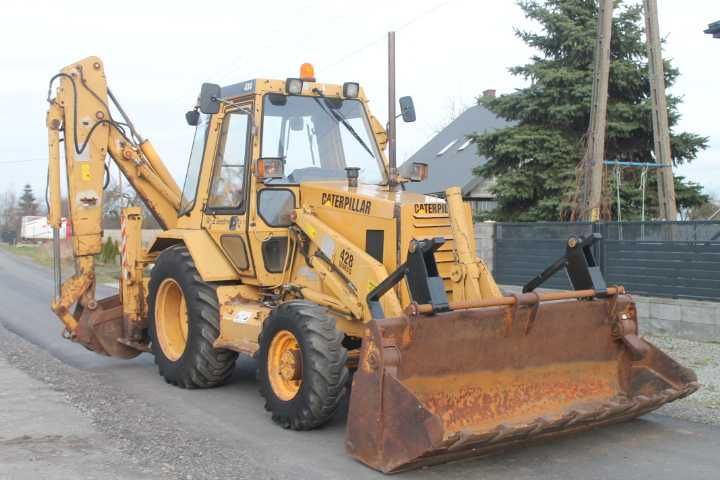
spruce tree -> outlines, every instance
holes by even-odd
[[[27,184],[23,187],[23,192],[20,197],[18,205],[22,216],[32,216],[37,215],[38,209],[38,205],[35,197],[33,193],[31,185]]]
[[[473,136],[480,155],[488,157],[488,162],[474,171],[478,175],[496,178],[497,209],[492,215],[494,219],[523,221],[560,220],[566,216],[576,185],[576,167],[583,156],[591,102],[594,48],[597,29],[598,6],[596,0],[523,0],[518,3],[529,19],[540,24],[540,29],[534,31],[516,30],[516,36],[538,51],[528,64],[510,68],[511,73],[529,80],[530,86],[496,98],[481,97],[478,101],[499,116],[514,122],[512,126],[489,133]],[[654,163],[650,92],[644,36],[644,19],[641,5],[624,3],[620,0],[616,4],[611,51],[606,159]],[[693,160],[699,151],[707,147],[707,138],[691,133],[671,132],[673,163],[677,165]],[[624,169],[622,180],[623,218],[636,218],[640,216],[639,185],[640,171]],[[679,209],[701,204],[708,201],[697,186],[677,178]],[[650,171],[647,184],[646,219],[657,215],[657,193],[655,173]],[[670,128],[678,123],[680,98],[668,94]],[[670,88],[680,73],[667,60],[665,66],[666,85]]]

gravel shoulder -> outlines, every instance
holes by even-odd
[[[103,381],[100,374],[71,367],[7,330],[0,323],[0,479],[89,478],[127,479],[138,478],[197,479],[201,478],[268,479],[281,478],[255,462],[254,455],[207,435],[185,430],[182,426],[153,405]]]
[[[686,398],[667,405],[661,408],[658,413],[682,419],[709,424],[720,425],[720,343],[706,343],[671,337],[644,335],[645,338],[681,364],[694,370],[702,386],[697,392]]]
[[[149,470],[141,468],[119,450],[118,445],[94,427],[91,421],[71,405],[65,395],[50,388],[44,382],[34,379],[9,364],[6,359],[0,358],[0,478],[11,478],[16,480],[61,478],[114,479],[134,479],[151,478]]]

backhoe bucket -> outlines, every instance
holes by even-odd
[[[79,317],[77,330],[73,339],[87,348],[100,354],[121,358],[129,359],[137,356],[144,350],[140,347],[121,343],[122,339],[126,337],[122,313],[122,306],[119,294],[97,301],[94,310],[79,307],[75,314]]]
[[[346,445],[350,454],[373,468],[388,473],[469,456],[479,455],[507,446],[557,436],[636,417],[695,391],[698,387],[695,374],[637,336],[636,308],[628,295],[611,295],[606,298],[545,301],[540,294],[531,293],[495,299],[497,306],[457,309],[444,313],[422,315],[418,306],[401,317],[369,322],[352,388]],[[581,292],[568,292],[567,297],[582,297]]]

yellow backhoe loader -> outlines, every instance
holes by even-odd
[[[150,351],[166,381],[183,388],[214,388],[229,379],[238,353],[256,357],[261,391],[273,420],[285,428],[304,430],[320,427],[333,416],[342,398],[350,392],[346,448],[351,455],[377,470],[392,472],[633,418],[698,389],[694,374],[639,337],[635,305],[619,286],[606,286],[592,258],[592,238],[571,238],[565,256],[544,275],[565,268],[573,286],[573,291],[504,295],[476,251],[471,213],[458,188],[450,188],[443,199],[406,192],[402,184],[425,178],[428,165],[415,164],[406,179],[400,176],[393,156],[387,161],[383,151],[394,130],[394,99],[391,103],[390,136],[370,111],[363,91],[357,83],[329,84],[316,82],[311,65],[303,65],[300,77],[283,80],[254,79],[223,87],[203,83],[196,107],[185,115],[195,132],[184,185],[178,186],[150,142],[140,135],[107,85],[102,60],[93,56],[67,66],[51,80],[48,94],[49,172],[49,220],[55,231],[55,292],[51,307],[64,324],[64,336],[100,354],[127,359]],[[141,244],[142,210],[132,205],[121,211],[121,274],[118,294],[101,300],[95,297],[94,257],[101,252],[103,191],[107,158],[118,166],[163,230],[146,246]],[[60,269],[61,170],[65,170],[75,272],[63,281]],[[412,121],[415,111],[406,97],[401,103],[402,116]]]

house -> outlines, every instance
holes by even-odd
[[[720,21],[719,21],[709,24],[708,29],[707,29],[703,32],[707,34],[713,35],[714,38],[720,38]]]
[[[494,209],[496,205],[495,197],[491,190],[494,183],[491,179],[475,176],[472,170],[486,162],[486,158],[478,155],[476,146],[468,139],[468,135],[490,131],[511,125],[508,121],[500,118],[481,105],[476,105],[466,110],[400,166],[401,175],[408,176],[413,162],[427,163],[429,167],[428,177],[424,182],[406,184],[406,190],[414,192],[438,196],[442,196],[444,191],[451,186],[460,186],[465,200],[470,202],[474,214]],[[490,90],[482,94],[494,96],[495,92]]]

